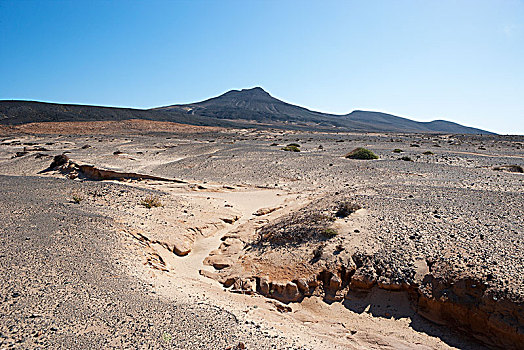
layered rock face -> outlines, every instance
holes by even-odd
[[[230,291],[250,294],[255,292],[284,303],[299,302],[310,296],[322,296],[326,302],[342,302],[346,299],[360,297],[376,288],[387,290],[396,293],[406,293],[414,310],[422,316],[436,323],[457,328],[491,346],[509,349],[519,349],[524,342],[524,304],[522,300],[514,298],[510,295],[505,295],[489,290],[486,282],[474,277],[444,276],[430,272],[418,283],[403,281],[391,281],[388,277],[380,276],[369,266],[358,267],[354,264],[338,266],[336,270],[323,270],[319,274],[288,281],[273,281],[267,276],[258,276],[230,278],[223,284],[227,287],[232,286]]]

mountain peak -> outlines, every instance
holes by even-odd
[[[247,92],[260,92],[268,94],[267,93],[262,87],[257,86],[257,87],[250,88],[244,89],[240,90],[242,91]]]
[[[231,90],[219,96],[202,101],[189,104],[169,106],[158,108],[165,111],[176,111],[208,118],[245,121],[249,120],[268,125],[284,125],[291,128],[309,128],[313,130],[337,130],[331,128],[338,128],[342,130],[363,131],[409,132],[425,132],[432,133],[436,132],[455,133],[490,133],[483,130],[467,127],[452,123],[434,122],[427,123],[419,122],[385,113],[378,112],[357,110],[345,115],[337,115],[319,112],[285,102],[272,96],[261,87],[257,86],[251,88]]]
[[[262,89],[260,86],[256,86],[250,89],[243,89],[240,91],[249,92],[259,93],[266,94],[270,95],[269,94],[266,90]]]
[[[262,88],[260,87],[255,87],[251,88],[238,90],[231,90],[225,93],[224,95],[233,95],[251,97],[270,97],[271,95]]]

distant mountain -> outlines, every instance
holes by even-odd
[[[419,122],[385,113],[357,110],[345,115],[337,115],[314,111],[276,99],[259,87],[229,91],[217,97],[200,102],[167,106],[150,109],[138,109],[47,103],[31,101],[0,101],[0,124],[9,125],[33,122],[64,121],[86,121],[140,119],[166,121],[196,125],[232,127],[272,127],[276,128],[327,131],[411,132],[432,133],[480,134],[493,134],[489,132],[442,120],[427,122]]]
[[[226,119],[240,119],[255,120],[261,122],[283,121],[292,122],[310,122],[320,120],[327,120],[336,116],[313,111],[278,100],[258,86],[251,89],[235,90],[231,90],[220,96],[200,102],[183,105],[176,105],[157,108],[157,110],[186,112],[195,115],[201,115],[215,118]]]
[[[167,121],[195,125],[211,125],[229,127],[241,127],[242,125],[233,122],[221,121],[204,117],[196,116],[189,116],[185,113],[181,113],[174,111],[161,111],[155,110],[107,107],[84,105],[61,104],[31,101],[9,100],[0,101],[0,124],[7,125],[16,125],[37,122],[54,122],[97,121],[140,119],[159,121]]]
[[[336,127],[354,131],[397,132],[451,133],[464,134],[492,134],[487,131],[475,128],[463,126],[459,124],[442,120],[427,122],[419,122],[385,113],[357,110],[345,115],[337,115],[313,111],[276,99],[259,87],[255,88],[229,91],[217,97],[195,103],[162,107],[155,109],[161,111],[173,111],[219,119],[236,120],[248,120],[266,124],[293,124],[304,127],[308,126],[313,129],[331,127]]]

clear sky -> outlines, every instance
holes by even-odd
[[[501,133],[524,134],[524,0],[462,1],[441,0],[341,1],[244,1],[50,1],[0,1],[0,99],[25,99],[56,102],[134,107],[149,107],[198,101],[235,89],[261,86],[277,98],[320,111],[344,114],[356,109],[383,111],[421,121],[444,119]]]

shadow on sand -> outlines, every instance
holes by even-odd
[[[407,292],[401,291],[388,291],[374,286],[369,292],[350,291],[343,303],[344,307],[356,313],[361,314],[365,312],[375,317],[392,318],[397,319],[406,318],[410,318],[410,327],[419,332],[427,333],[430,336],[439,338],[450,346],[462,349],[469,349],[474,350],[489,349],[471,337],[451,328],[435,324],[425,319],[416,312],[412,306]]]

